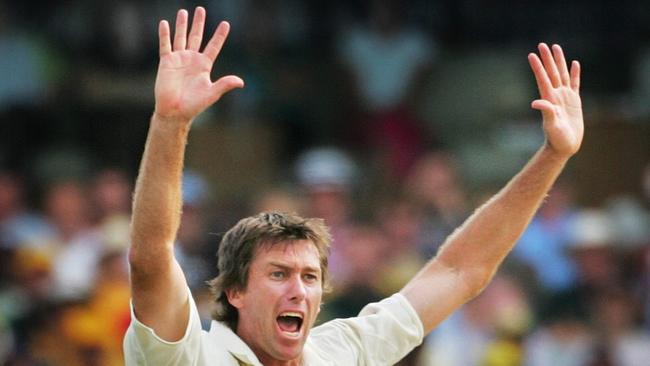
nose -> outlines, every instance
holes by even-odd
[[[298,276],[293,276],[289,284],[288,294],[289,298],[292,302],[299,302],[306,298],[306,288],[300,275],[296,275]]]

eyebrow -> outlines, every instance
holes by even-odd
[[[294,270],[294,267],[281,262],[269,262],[268,265],[269,266],[277,267],[281,269],[290,271]],[[309,272],[315,272],[320,274],[322,272],[321,271],[320,267],[306,266],[303,269]]]

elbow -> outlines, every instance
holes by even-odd
[[[130,267],[132,268],[135,266],[137,267],[140,261],[140,255],[138,249],[131,246],[128,251],[128,262]]]
[[[449,270],[449,272],[454,274],[455,282],[459,285],[465,299],[468,301],[480,294],[487,286],[495,275],[497,268],[483,263],[474,261],[472,262],[460,259],[456,256],[448,256],[443,254],[438,255],[436,261]]]
[[[128,260],[129,268],[131,272],[146,272],[145,270],[147,266],[145,259],[138,249],[131,246],[128,252]]]
[[[160,243],[138,243],[133,240],[128,252],[128,261],[131,272],[144,274],[151,273],[149,274],[156,273],[162,269],[167,267],[169,263],[173,260],[173,250],[171,246],[164,245],[160,245]]]
[[[468,300],[473,298],[479,295],[489,284],[492,280],[496,272],[497,271],[482,269],[484,270],[475,269],[473,270],[466,270],[461,272],[462,280],[465,285],[466,293]]]

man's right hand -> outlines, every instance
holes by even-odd
[[[173,252],[181,215],[182,199],[181,183],[184,155],[191,120],[233,88],[243,87],[243,81],[235,76],[225,76],[213,83],[210,78],[211,70],[227,36],[229,28],[228,23],[222,22],[202,52],[200,52],[203,30],[206,16],[204,8],[198,7],[195,12],[191,32],[187,35],[188,15],[187,10],[179,10],[173,44],[170,35],[169,23],[162,21],[159,26],[160,48],[160,61],[155,89],[156,105],[152,119],[135,189],[131,229],[131,244],[129,254],[130,274],[133,304],[137,319],[152,329],[161,338],[168,341],[176,341],[182,338],[186,331],[190,312],[186,280]]]
[[[242,88],[244,84],[243,80],[237,76],[231,75],[222,77],[215,82],[211,81],[210,74],[216,59],[220,52],[229,32],[229,23],[221,22],[202,52],[200,50],[203,36],[206,13],[204,8],[196,7],[191,30],[187,35],[188,17],[188,12],[183,9],[178,11],[173,42],[171,41],[169,23],[164,20],[159,23],[159,44],[160,60],[155,87],[155,115],[161,119],[183,121],[188,123],[196,116],[218,100],[222,95],[235,88]]]

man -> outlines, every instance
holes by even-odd
[[[422,337],[460,306],[480,292],[487,284],[528,223],[569,158],[579,150],[583,134],[582,109],[579,95],[580,65],[574,60],[569,72],[560,46],[539,45],[540,56],[531,53],[528,57],[542,97],[531,104],[542,113],[546,141],[522,171],[450,236],[437,255],[398,293],[376,304],[369,304],[357,318],[339,319],[311,329],[320,308],[322,291],[326,287],[328,234],[318,220],[274,213],[261,214],[241,221],[225,235],[220,250],[219,277],[212,282],[220,309],[209,333],[201,332],[197,312],[172,248],[179,222],[181,202],[181,174],[185,146],[192,119],[230,90],[245,86],[237,76],[225,76],[212,83],[210,72],[227,36],[229,25],[222,21],[204,49],[200,51],[206,11],[199,7],[194,14],[191,30],[187,34],[188,14],[185,10],[178,11],[173,42],[167,21],[159,24],[160,62],[155,88],[156,105],[135,191],[130,254],[133,320],[125,339],[126,364],[132,365],[391,365],[422,341]]]

